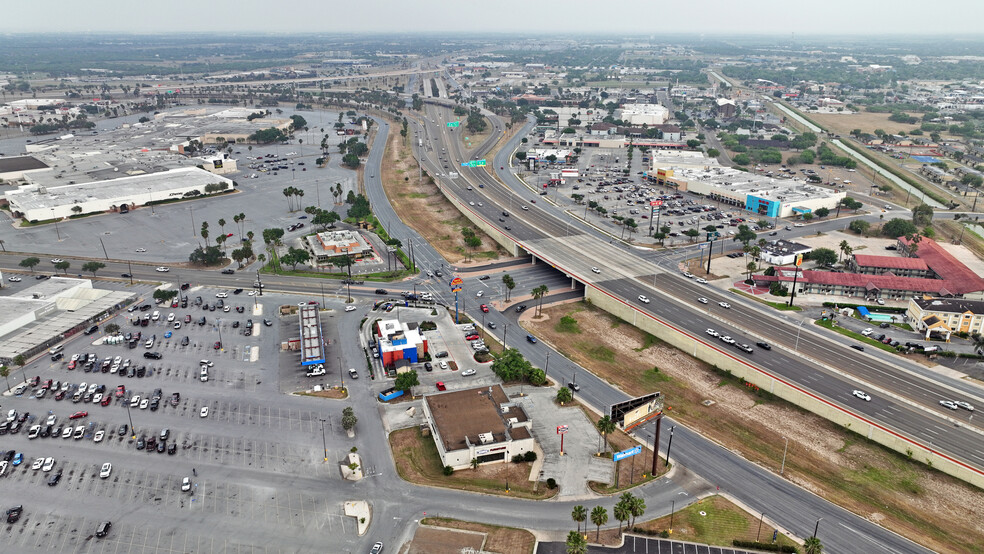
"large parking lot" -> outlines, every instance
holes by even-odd
[[[8,423],[0,437],[0,460],[11,454],[0,479],[5,504],[24,504],[21,520],[0,529],[0,541],[17,552],[152,552],[176,550],[202,552],[304,548],[328,531],[350,550],[359,542],[354,520],[343,516],[341,503],[315,490],[329,482],[342,483],[338,465],[352,446],[341,425],[341,402],[282,394],[281,387],[297,389],[291,382],[306,382],[295,352],[280,352],[281,341],[296,333],[296,318],[277,316],[279,306],[298,303],[297,296],[269,294],[255,298],[231,290],[191,287],[183,291],[188,303],[156,305],[150,298],[151,287],[138,285],[134,289],[143,296],[132,311],[123,310],[93,333],[66,340],[60,360],[46,355],[24,366],[28,386],[2,397],[1,423],[13,409],[16,431]],[[348,317],[356,324],[366,311],[343,312],[341,303],[332,299],[332,308],[321,312],[325,320]],[[373,476],[377,460],[371,447],[364,452],[364,472]],[[114,525],[106,538],[93,537],[97,525],[107,519]],[[121,339],[107,339],[106,325],[119,324]],[[368,393],[368,379],[348,385]],[[142,333],[131,349],[125,334]],[[211,531],[216,524],[231,530],[218,536]],[[10,377],[12,387],[22,380],[20,371]],[[107,478],[100,477],[105,463],[112,464]],[[159,352],[160,360],[143,357],[148,352]],[[207,381],[201,378],[202,361],[208,369]],[[360,417],[367,418],[363,406],[355,405]],[[84,369],[90,353],[93,359],[89,372]],[[342,322],[342,333],[356,333]],[[249,334],[245,323],[251,319],[254,325]],[[132,324],[150,318],[146,326]],[[231,309],[215,306],[220,300]]]

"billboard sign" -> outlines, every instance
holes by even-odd
[[[561,425],[556,427],[556,430],[557,434],[563,434],[567,433],[569,429],[567,425]]]
[[[449,282],[450,287],[451,286],[459,286],[463,284],[463,280],[460,277],[456,276]]]
[[[642,447],[640,446],[635,446],[635,447],[615,453],[613,456],[613,460],[617,462],[623,459],[637,455],[641,453]]]
[[[664,400],[659,392],[655,392],[612,405],[609,411],[609,415],[619,428],[627,432],[661,415],[664,407]]]

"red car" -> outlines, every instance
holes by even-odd
[[[176,308],[179,306],[179,302],[177,300],[173,300],[170,306],[172,308]]]
[[[481,337],[476,333],[474,333],[469,335],[465,336],[465,340],[470,341],[478,340]]]
[[[121,397],[125,394],[125,390],[126,390],[124,385],[120,385],[116,388],[115,395],[117,397]]]
[[[220,341],[216,341],[213,346],[214,349],[217,350],[221,349],[222,345]]]
[[[440,391],[445,391],[446,389],[446,387],[444,383],[439,381],[439,382],[436,383],[437,390]]]
[[[486,304],[482,304],[480,307],[481,311],[485,313],[489,313],[489,309],[487,305]]]
[[[40,376],[36,376],[31,379],[30,384],[32,387],[36,387],[40,382]]]
[[[67,367],[68,370],[74,370],[76,366],[77,361],[70,361]]]
[[[104,407],[109,405],[112,397],[106,394],[100,403]]]
[[[193,318],[189,315],[186,315],[185,320],[184,318],[185,323],[190,323],[192,319]]]
[[[88,416],[88,412],[86,411],[81,411],[73,414],[69,416],[69,419],[72,420],[84,418]]]
[[[57,401],[63,400],[65,398],[66,394],[67,391],[62,390],[57,393],[54,398]]]

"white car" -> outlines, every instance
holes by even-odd
[[[42,467],[44,463],[45,459],[43,458],[37,458],[33,463],[31,467],[34,470],[40,470]]]
[[[698,297],[697,300],[700,303],[704,304],[708,304],[708,299],[703,297]]]
[[[696,281],[697,283],[702,284],[706,284],[708,283],[706,279],[702,278],[697,278]]]
[[[730,309],[731,307],[729,303],[725,302],[719,302],[719,306],[726,309]]]
[[[865,401],[870,401],[871,399],[870,395],[869,395],[863,391],[859,390],[853,390],[852,393],[854,396]]]
[[[140,395],[136,395],[131,398],[130,405],[130,407],[133,408],[139,406],[141,399]]]
[[[146,252],[146,249],[144,248],[138,248],[134,251],[140,253]]]
[[[252,290],[247,292],[248,296],[254,296],[256,294],[255,291]]]
[[[8,279],[9,282],[20,282],[22,281],[21,277],[17,276],[10,276]]]
[[[475,369],[469,369],[464,371],[460,374],[463,376],[469,376],[477,374]]]
[[[55,264],[63,262],[63,260],[59,258],[53,258],[52,260],[51,258],[51,263]]]
[[[95,394],[96,391],[99,385],[95,383],[91,383],[93,384],[90,384],[86,392],[89,394]]]
[[[209,415],[209,410],[208,406],[203,406],[200,411],[200,416],[201,418],[205,418]]]
[[[98,443],[103,441],[104,435],[106,433],[102,430],[95,432],[94,438],[94,442]]]
[[[112,469],[112,464],[108,462],[102,465],[100,472],[100,478],[105,479],[109,477],[111,473]]]
[[[8,462],[6,461],[0,461],[0,476],[4,475],[8,466]]]
[[[182,479],[181,490],[183,492],[187,492],[191,490],[192,485],[190,480],[191,479],[186,477]]]
[[[795,225],[794,223],[794,227],[804,227],[804,224],[800,223],[796,223]]]
[[[62,435],[60,436],[64,439],[67,439],[72,437],[74,430],[71,426],[66,426],[66,428],[62,431]]]
[[[160,266],[156,268],[155,267],[155,271],[160,272],[169,272],[169,268],[165,266]]]
[[[639,295],[638,299],[642,302],[647,304],[651,302],[650,301],[647,297],[643,295]]]
[[[479,291],[476,293],[476,297],[483,297],[484,295],[484,291]]]
[[[440,369],[445,370],[446,370],[450,367],[449,366],[447,362],[442,360],[439,364]]]
[[[52,457],[45,458],[42,470],[43,471],[47,472],[52,470],[55,464],[55,459]]]
[[[350,305],[345,307],[345,312],[349,312],[357,310],[356,309],[356,307],[352,305]]]
[[[147,398],[145,398],[140,401],[139,408],[142,409],[147,409],[149,405],[149,401],[151,401]]]
[[[871,328],[866,328],[860,333],[864,336],[868,336],[872,334],[873,333],[873,329]]]
[[[169,313],[167,317],[167,322],[173,322],[175,318],[175,314],[172,312],[173,313]]]
[[[95,393],[92,401],[95,405],[101,402],[103,398],[103,394],[101,393]]]
[[[696,276],[689,272],[684,272],[683,275],[688,278],[692,279]]]
[[[600,274],[600,269],[596,267],[592,267],[591,270],[593,273]]]
[[[958,405],[954,402],[949,400],[942,400],[938,402],[942,406],[952,410],[956,410],[958,409]]]
[[[964,401],[953,401],[954,403],[955,404],[961,408],[965,409],[969,411],[974,411],[974,406]]]
[[[736,340],[731,337],[727,335],[725,335],[720,337],[720,340],[725,343],[731,345],[735,344]]]
[[[215,294],[216,298],[228,298],[228,293],[226,292],[220,292]]]
[[[715,330],[710,328],[706,330],[706,334],[713,337],[718,337],[720,336],[718,332]]]

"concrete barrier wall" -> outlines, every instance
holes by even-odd
[[[984,473],[976,469],[849,411],[802,389],[763,369],[756,367],[720,348],[716,341],[694,336],[672,324],[642,313],[633,306],[591,286],[585,288],[585,297],[594,305],[620,318],[695,357],[725,370],[791,403],[809,411],[893,450],[978,487],[984,488]]]
[[[478,228],[484,232],[504,249],[512,255],[517,256],[521,255],[522,251],[518,244],[474,211],[467,203],[462,201],[448,191],[439,183],[438,188],[447,199],[467,218]]]

